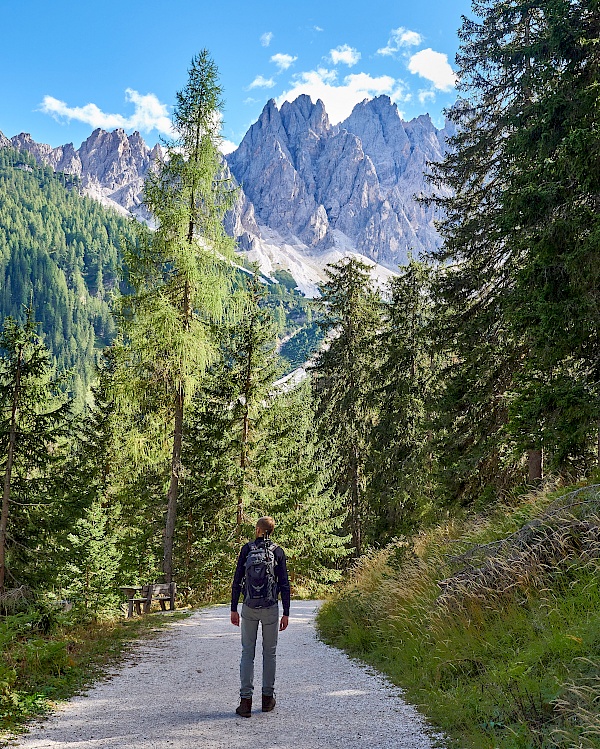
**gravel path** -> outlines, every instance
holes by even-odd
[[[60,708],[58,712],[15,743],[22,749],[114,749],[118,747],[154,749],[425,749],[440,745],[414,708],[405,704],[396,689],[381,677],[316,639],[313,623],[317,602],[293,602],[289,628],[280,635],[278,650],[277,706],[272,713],[260,713],[260,679],[258,683],[258,711],[249,719],[237,717],[234,712],[238,703],[240,642],[238,629],[230,625],[228,607],[207,608],[172,624],[154,640],[143,642],[113,676]],[[257,646],[257,675],[260,675],[260,640]]]

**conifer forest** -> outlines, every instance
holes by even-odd
[[[541,486],[548,478],[567,485],[597,476],[600,445],[600,11],[590,0],[473,0],[474,20],[464,20],[460,35],[458,99],[447,115],[457,127],[444,161],[430,165],[428,177],[443,243],[428,257],[413,257],[384,285],[374,282],[366,259],[346,258],[329,266],[319,299],[305,299],[285,270],[268,277],[245,260],[224,228],[224,218],[237,196],[219,151],[222,92],[216,64],[205,49],[192,59],[185,87],[175,95],[174,136],[146,180],[143,199],[153,227],[123,216],[80,194],[77,178],[40,166],[31,156],[8,147],[0,149],[0,459],[3,487],[0,523],[0,613],[5,616],[67,600],[84,620],[108,619],[121,609],[121,585],[176,581],[180,600],[192,604],[227,600],[239,545],[252,536],[256,518],[270,514],[277,520],[276,541],[286,549],[294,596],[327,596],[348,578],[357,561],[466,513],[491,511],[512,496]]]
[[[3,502],[0,529],[0,590],[19,588],[74,598],[94,612],[116,603],[115,592],[123,581],[173,578],[190,597],[220,596],[229,579],[238,541],[247,536],[257,515],[271,512],[280,519],[279,540],[289,551],[298,589],[314,590],[339,578],[355,556],[416,530],[457,507],[496,500],[505,489],[542,480],[542,472],[581,478],[597,463],[599,410],[599,288],[597,184],[597,15],[583,3],[538,3],[525,13],[519,3],[484,0],[474,5],[485,23],[465,22],[462,33],[460,96],[450,115],[458,128],[445,162],[431,165],[430,181],[441,189],[435,194],[444,244],[432,257],[410,260],[384,288],[373,284],[367,263],[349,258],[331,266],[319,300],[307,301],[285,279],[265,279],[256,268],[244,267],[222,225],[236,192],[222,170],[218,148],[221,92],[216,65],[205,50],[194,58],[186,87],[178,93],[173,125],[177,135],[145,185],[144,197],[157,229],[121,217],[78,193],[77,179],[39,166],[31,157],[8,148],[0,149],[0,224],[2,339],[1,381]],[[295,386],[281,376],[309,358],[307,379]],[[278,342],[291,332],[303,334],[287,359]]]

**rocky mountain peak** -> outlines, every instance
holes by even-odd
[[[297,99],[292,102],[284,102],[281,107],[280,114],[283,125],[290,139],[297,137],[311,131],[318,136],[322,136],[331,129],[328,116],[323,103],[320,99],[314,104],[309,95],[300,95]]]
[[[365,100],[355,106],[351,114],[340,126],[358,137],[366,154],[368,154],[376,168],[379,180],[382,185],[391,187],[398,181],[405,169],[411,153],[411,144],[405,128],[405,124],[400,117],[396,104],[385,94],[371,100]]]
[[[428,162],[441,159],[445,151],[447,138],[455,132],[451,124],[438,131],[427,114],[405,123],[388,95],[358,103],[344,122],[332,127],[323,102],[304,95],[278,106],[274,100],[268,101],[256,123],[251,126],[237,149],[225,158],[226,168],[240,187],[236,204],[226,221],[227,230],[237,238],[240,246],[262,262],[268,249],[271,265],[281,263],[290,271],[292,254],[296,265],[309,258],[336,259],[348,252],[358,252],[392,270],[405,261],[409,250],[416,254],[434,249],[440,242],[433,221],[433,210],[416,201],[415,195],[427,194],[429,187],[424,177]],[[140,201],[145,177],[154,160],[164,157],[160,144],[150,150],[138,131],[128,135],[122,128],[109,132],[97,128],[76,150],[71,143],[57,148],[37,143],[26,133],[11,138],[10,145],[31,152],[40,163],[80,176],[83,189],[94,198],[147,219]],[[9,143],[0,133],[0,147]]]

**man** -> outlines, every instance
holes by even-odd
[[[240,616],[237,611],[239,598],[243,588],[244,597],[241,618],[242,655],[240,665],[240,704],[236,710],[237,714],[243,717],[251,717],[255,650],[259,622],[262,626],[263,654],[262,711],[269,712],[275,707],[274,691],[278,632],[286,629],[289,621],[290,589],[285,554],[281,548],[270,541],[269,537],[275,526],[274,518],[266,516],[257,520],[255,541],[246,543],[240,551],[232,587],[231,612],[231,624],[240,627]],[[277,600],[280,592],[284,613],[279,622],[279,610]]]

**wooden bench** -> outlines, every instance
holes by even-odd
[[[163,583],[157,583],[140,586],[124,586],[120,589],[126,593],[128,601],[128,618],[133,616],[134,605],[135,610],[138,615],[144,614],[149,612],[153,601],[159,601],[162,611],[166,611],[166,603],[169,602],[169,610],[175,610],[175,600],[177,588],[175,582],[169,584]]]

